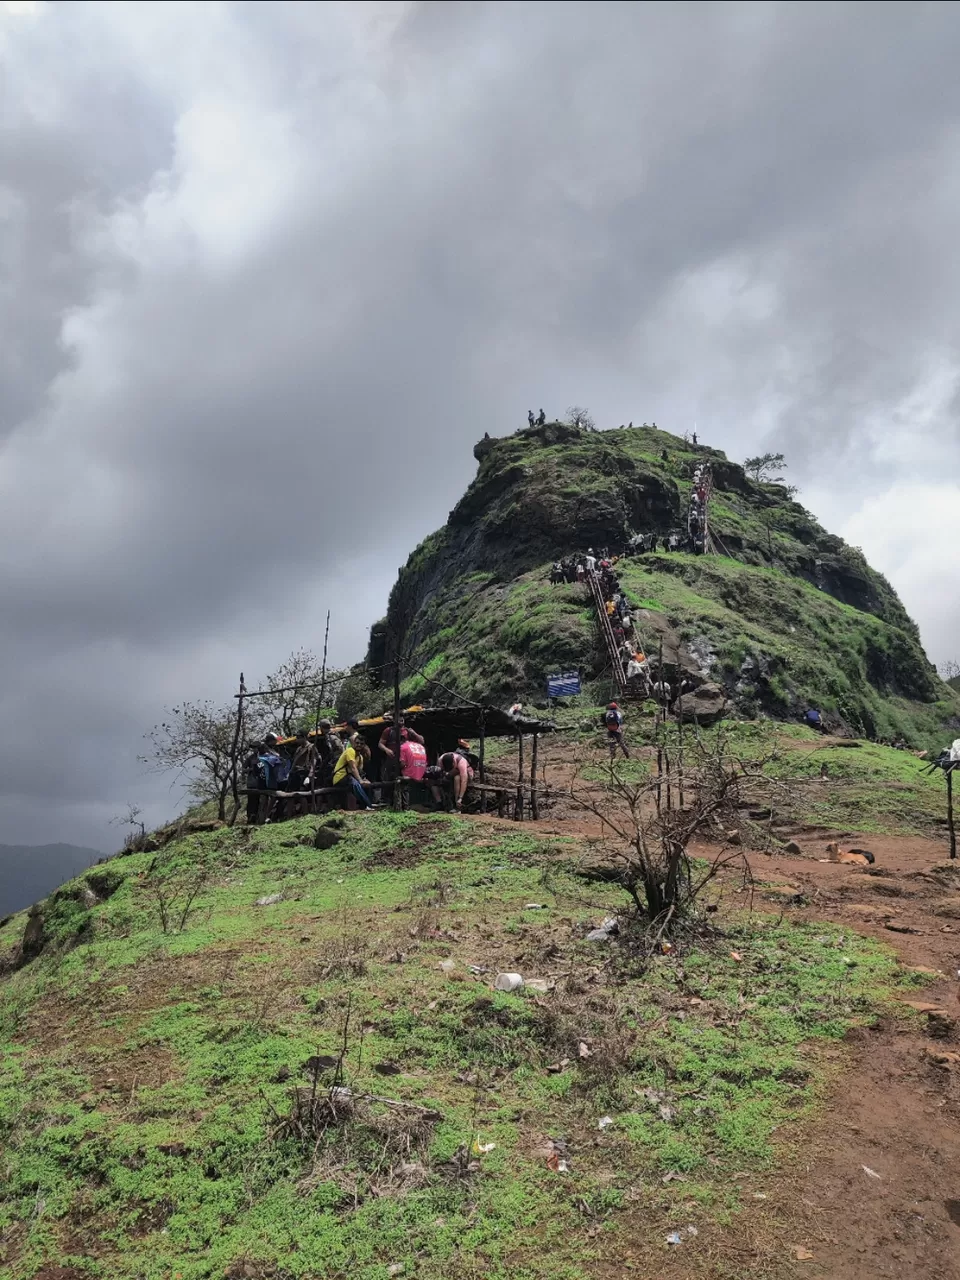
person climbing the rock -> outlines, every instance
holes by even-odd
[[[591,546],[588,550],[584,560],[585,568],[587,573],[591,573],[596,570],[597,560],[593,549]]]
[[[805,712],[804,720],[807,726],[818,732],[823,732],[823,727],[822,716],[819,710],[811,707]]]
[[[625,758],[631,758],[623,738],[623,731],[624,717],[617,702],[611,702],[604,713],[603,720],[603,725],[606,731],[611,763],[615,759],[618,746]]]
[[[613,618],[617,613],[616,605],[613,599],[607,599],[605,602],[605,610],[608,618]]]
[[[697,433],[695,430],[692,434],[692,442],[695,447],[698,443],[698,438]]]
[[[551,585],[562,584],[565,579],[563,565],[558,561],[552,565],[550,580]]]
[[[538,416],[536,420],[536,425],[541,426],[545,425],[546,420],[544,410],[541,408]]]
[[[531,429],[535,426],[536,422],[532,409],[528,409],[528,425]]]

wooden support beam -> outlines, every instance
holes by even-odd
[[[531,790],[530,804],[532,820],[539,820],[539,804],[537,784],[538,742],[539,734],[535,731],[533,735],[532,754],[530,780]]]
[[[954,860],[957,856],[956,834],[954,822],[953,801],[953,789],[952,785],[953,769],[951,768],[946,770],[947,794],[947,811],[948,827],[950,839],[950,858]]]
[[[515,820],[519,821],[523,821],[524,798],[523,794],[524,774],[524,758],[523,735],[521,732],[518,736],[518,772],[515,809]]]

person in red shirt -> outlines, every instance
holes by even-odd
[[[423,737],[404,725],[403,716],[399,718],[398,726],[394,727],[392,714],[384,715],[385,726],[378,743],[378,748],[383,757],[383,776],[387,781],[398,777],[399,768],[398,740],[401,747],[407,741],[424,746]]]
[[[408,741],[401,742],[400,755],[400,766],[401,776],[417,782],[422,781],[427,765],[427,755],[425,747],[421,742]]]

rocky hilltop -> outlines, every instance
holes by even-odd
[[[692,679],[722,684],[740,714],[792,719],[812,703],[823,708],[834,728],[872,737],[901,737],[918,746],[939,738],[949,722],[960,724],[960,697],[940,680],[921,647],[918,631],[889,582],[867,564],[862,552],[824,530],[782,484],[756,482],[719,450],[691,444],[654,427],[591,432],[563,423],[549,423],[502,438],[486,437],[475,446],[479,472],[443,527],[414,550],[391,592],[387,615],[372,628],[366,663],[376,669],[391,659],[397,646],[413,657],[404,695],[444,697],[432,680],[471,697],[543,699],[545,676],[556,669],[580,668],[598,700],[605,697],[605,659],[584,587],[549,584],[550,562],[591,546],[623,547],[633,535],[683,527],[695,466],[706,459],[712,466],[711,528],[725,554],[697,556],[683,552],[631,556],[617,566],[649,649],[660,643]]]

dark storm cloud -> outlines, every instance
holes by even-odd
[[[142,794],[160,811],[174,802],[136,763],[140,733],[178,696],[229,697],[241,665],[256,679],[300,643],[316,644],[327,606],[335,611],[335,661],[354,659],[410,546],[444,519],[473,470],[472,442],[519,426],[527,409],[588,402],[602,426],[651,418],[681,431],[692,426],[733,455],[782,447],[828,525],[855,518],[858,540],[878,545],[894,480],[941,487],[945,459],[957,459],[957,211],[960,13],[943,5],[509,4],[45,6],[0,17],[4,128],[0,136],[0,379],[0,576],[4,722],[18,729],[1,754],[0,838],[103,840],[106,816]],[[959,619],[949,598],[913,604],[939,657]],[[62,803],[36,808],[49,771]]]

